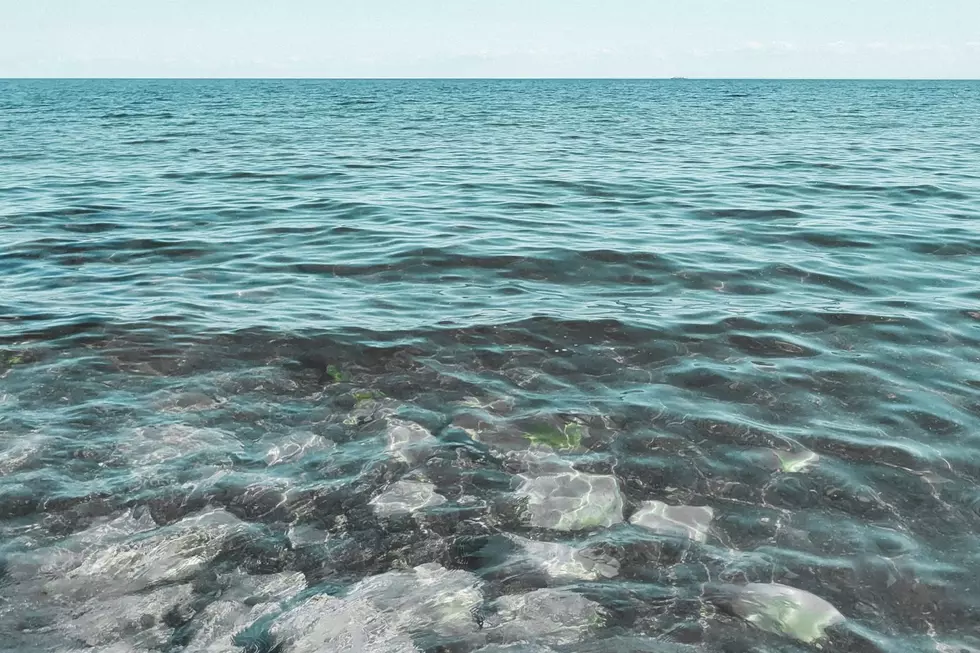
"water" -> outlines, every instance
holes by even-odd
[[[8,650],[337,651],[803,651],[822,641],[826,651],[980,651],[980,121],[980,87],[977,83],[674,81],[0,81],[0,627]]]

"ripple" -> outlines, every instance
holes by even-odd
[[[980,323],[975,129],[979,89],[974,83],[560,80],[6,81],[4,130],[0,338],[0,627],[17,650],[199,650],[225,648],[316,650],[345,636],[391,651],[725,651],[752,646],[903,653],[973,647],[980,558],[980,378],[976,370]]]

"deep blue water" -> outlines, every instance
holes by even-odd
[[[980,639],[980,82],[584,81],[7,81],[0,82],[0,627],[0,650],[100,651],[423,652],[786,651],[977,652]]]

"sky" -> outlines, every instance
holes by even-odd
[[[980,0],[0,0],[0,77],[570,77],[931,78],[980,78]]]

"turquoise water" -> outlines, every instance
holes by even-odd
[[[338,651],[804,651],[819,634],[827,651],[980,651],[980,84],[969,82],[574,81],[78,81],[0,81],[0,631],[9,650]],[[814,594],[839,612],[822,633],[751,614],[781,592],[773,583]]]

